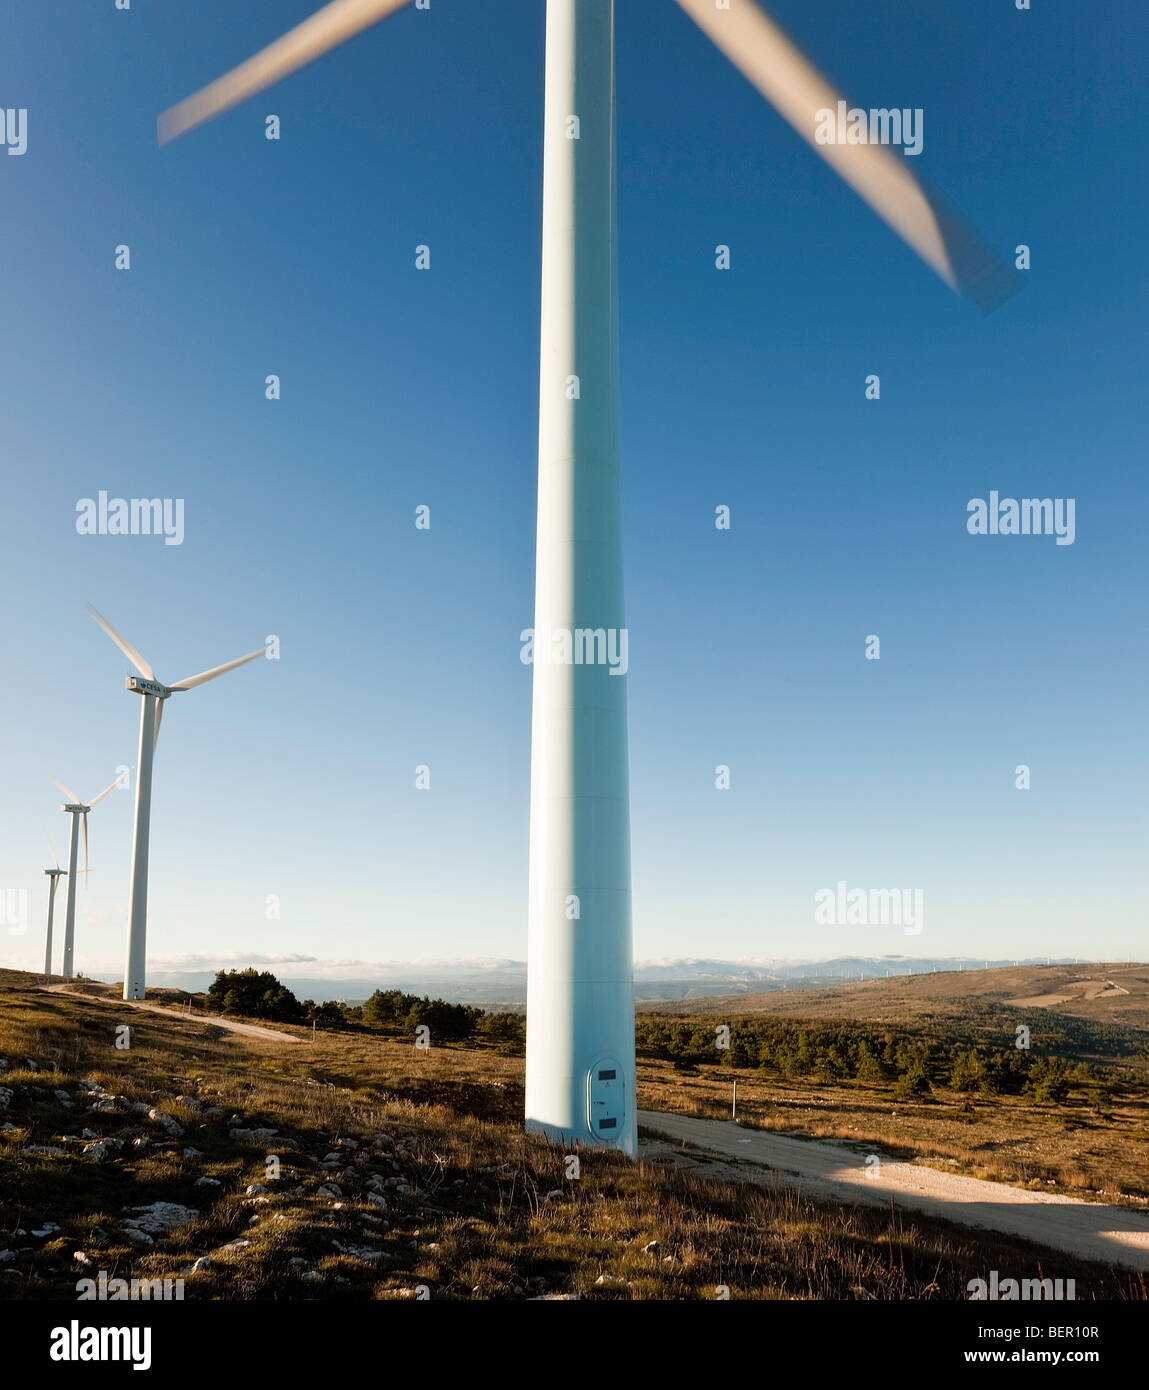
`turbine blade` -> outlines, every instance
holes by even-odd
[[[188,690],[204,683],[258,657],[265,655],[266,648],[261,648],[256,651],[216,667],[184,679],[171,686],[171,690]]]
[[[407,4],[410,0],[333,0],[328,4],[256,54],[217,80],[163,113],[157,121],[158,143],[163,146],[195,126],[202,124],[306,65]]]
[[[76,804],[80,804],[78,796],[57,779],[48,774],[51,781],[64,792],[70,802]]]
[[[155,680],[154,672],[148,663],[98,612],[92,605],[88,604],[88,610],[95,619],[142,675],[149,680]]]
[[[818,143],[819,112],[838,113],[839,94],[753,0],[733,0],[730,9],[718,9],[712,0],[677,0],[682,8],[791,126],[952,289],[969,297],[987,313],[1021,288],[1023,281],[984,245],[940,196],[924,188],[909,171],[906,157],[880,144]]]
[[[93,807],[97,804],[119,785],[119,777],[113,783],[88,803],[89,807]]]
[[[60,865],[50,839],[46,834],[46,837],[53,860],[56,869],[60,869]]]

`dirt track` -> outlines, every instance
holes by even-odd
[[[1110,1205],[1089,1203],[1058,1195],[1035,1192],[886,1158],[877,1150],[877,1164],[866,1160],[876,1155],[840,1144],[798,1139],[736,1124],[660,1112],[639,1111],[638,1122],[645,1129],[746,1164],[759,1165],[814,1196],[829,1196],[850,1201],[886,1205],[892,1200],[898,1205],[966,1225],[999,1231],[1089,1259],[1149,1271],[1149,1215]],[[728,1171],[715,1176],[735,1176]]]
[[[271,1028],[228,1020],[215,1015],[210,1016],[190,1014],[185,1010],[103,995],[78,994],[67,984],[41,986],[47,992],[68,994],[76,998],[148,1011],[185,1023],[198,1023],[226,1031],[257,1037],[293,1043],[300,1041],[297,1037]]]

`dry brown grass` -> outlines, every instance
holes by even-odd
[[[851,1141],[891,1155],[982,1178],[1149,1209],[1149,1094],[1134,1090],[1101,1111],[1083,1101],[1042,1104],[1021,1096],[973,1095],[935,1088],[928,1100],[895,1098],[892,1085],[796,1080],[715,1066],[684,1074],[669,1063],[643,1059],[638,1070],[639,1107],[727,1120],[731,1114],[732,1082],[737,1076],[739,1120],[778,1132]]]
[[[77,1277],[103,1268],[113,1277],[184,1277],[187,1298],[399,1298],[423,1286],[436,1298],[714,1299],[727,1287],[732,1298],[958,1299],[989,1267],[1077,1279],[1078,1297],[1145,1297],[1144,1281],[1012,1241],[918,1217],[807,1200],[782,1187],[702,1179],[659,1160],[634,1164],[610,1152],[583,1153],[578,1180],[566,1180],[562,1153],[522,1131],[522,1062],[480,1049],[439,1048],[423,1054],[406,1044],[353,1035],[324,1035],[292,1045],[217,1033],[202,1022],[131,1012],[88,998],[39,993],[0,983],[0,1051],[12,1064],[3,1081],[15,1091],[0,1145],[0,1245],[16,1257],[0,1267],[0,1293],[8,1297],[75,1297]],[[125,1209],[161,1200],[190,1206],[199,1216],[146,1248],[124,1231]],[[177,1116],[187,1133],[171,1140],[140,1112],[89,1113],[78,1083],[84,1078]],[[86,1126],[127,1146],[105,1162],[92,1162],[64,1138]],[[253,1147],[228,1137],[234,1127],[278,1129],[281,1139]],[[369,1201],[370,1184],[394,1179],[385,1210]],[[125,1021],[133,1028],[131,1051],[114,1049],[114,1025]],[[185,1094],[223,1113],[215,1120],[175,1100]],[[61,1156],[29,1153],[28,1143],[64,1146]],[[267,1178],[267,1148],[278,1151],[280,1177]],[[44,1237],[25,1236],[46,1221],[60,1228]],[[342,1189],[339,1199],[319,1195],[331,1180]],[[191,1261],[205,1254],[211,1265],[192,1275]],[[82,1272],[72,1258],[78,1249],[93,1262]],[[52,1094],[59,1087],[75,1101],[70,1109]],[[148,1147],[137,1153],[130,1141],[147,1137]],[[268,1191],[247,1196],[251,1182]],[[220,1187],[195,1186],[205,1176]]]

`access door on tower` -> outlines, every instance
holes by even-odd
[[[590,1130],[594,1136],[608,1142],[617,1139],[624,1131],[625,1108],[626,1100],[623,1068],[613,1059],[603,1059],[588,1073],[588,1121]]]

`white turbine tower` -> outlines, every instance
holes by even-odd
[[[88,873],[89,855],[88,812],[114,790],[119,783],[119,777],[86,805],[63,782],[50,778],[70,800],[59,808],[72,816],[70,835],[69,862],[62,972],[65,978],[73,979],[74,934],[77,878],[79,871],[77,867],[79,832],[82,825],[84,853],[84,874]]]
[[[45,954],[45,976],[51,976],[52,947],[53,941],[54,903],[59,877],[68,872],[61,868],[57,857],[49,839],[49,847],[55,866],[42,872],[50,878]]]
[[[618,431],[618,322],[613,0],[547,0],[544,123],[538,499],[531,778],[526,1125],[564,1144],[581,1141],[636,1152],[627,750],[625,682],[599,660],[570,661],[574,632],[605,635],[623,627]],[[964,291],[987,309],[1014,289],[1008,273],[910,173],[903,158],[879,144],[817,144],[820,110],[838,111],[837,94],[752,0],[679,0],[683,8],[786,119],[952,288]],[[159,117],[161,145],[229,109],[402,7],[407,0],[334,0],[262,51]]]
[[[174,693],[189,690],[265,654],[264,648],[167,686],[156,680],[152,666],[89,604],[89,612],[140,673],[139,677],[129,675],[126,680],[127,689],[142,696],[133,840],[128,931],[123,992],[124,1000],[146,998],[146,920],[150,811],[153,756],[162,718],[163,702]]]

